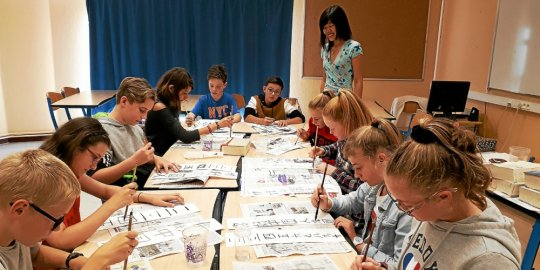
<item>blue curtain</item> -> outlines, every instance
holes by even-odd
[[[91,89],[116,89],[123,78],[127,76],[136,76],[146,78],[154,87],[161,75],[169,69],[176,66],[188,68],[196,83],[192,94],[204,94],[209,93],[206,78],[208,68],[213,64],[225,64],[229,74],[227,93],[235,92],[244,95],[247,99],[252,95],[260,93],[266,78],[270,76],[280,76],[285,84],[283,96],[289,95],[290,52],[292,24],[293,0],[87,0],[90,34]]]

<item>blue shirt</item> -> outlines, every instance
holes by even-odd
[[[227,116],[231,116],[231,110],[233,115],[238,113],[238,107],[233,97],[229,93],[224,93],[222,97],[218,101],[214,101],[210,94],[205,95],[200,97],[198,101],[191,112],[196,116],[200,116],[204,119],[221,119]]]

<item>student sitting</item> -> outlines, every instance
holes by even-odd
[[[485,194],[491,182],[491,176],[478,153],[474,133],[454,126],[451,120],[439,119],[421,120],[419,125],[413,127],[410,138],[397,149],[387,165],[385,183],[388,189],[388,195],[403,212],[414,217],[410,232],[405,241],[401,256],[396,264],[388,264],[388,269],[465,269],[469,270],[500,269],[520,269],[520,243],[511,219],[504,216],[497,207]],[[370,257],[362,264],[363,256],[358,256],[350,269],[384,269],[379,261]]]
[[[325,124],[322,117],[322,113],[323,109],[330,100],[336,95],[331,91],[324,91],[317,95],[309,102],[308,106],[309,112],[311,116],[308,122],[308,129],[307,131],[302,128],[297,130],[297,136],[304,141],[309,141],[312,145],[323,146],[332,144],[336,142],[337,138],[331,134],[329,128]],[[324,157],[323,161],[333,165],[335,164],[335,161]],[[317,134],[317,141],[315,141],[315,137]]]
[[[102,118],[98,119],[107,132],[112,145],[98,165],[98,170],[94,172],[91,176],[102,183],[123,186],[127,184],[129,179],[123,178],[123,175],[132,172],[136,166],[136,181],[139,187],[143,187],[152,171],[152,170],[168,172],[169,169],[176,172],[177,168],[174,164],[155,154],[151,143],[147,142],[143,130],[137,123],[146,118],[147,114],[155,104],[155,93],[151,87],[145,79],[132,77],[126,77],[120,84],[116,97],[116,104],[113,110],[107,118]]]
[[[398,129],[386,119],[374,120],[371,125],[359,128],[351,134],[344,148],[344,153],[355,169],[355,176],[365,181],[357,190],[346,195],[330,199],[326,194],[326,190],[319,185],[311,197],[311,202],[316,207],[320,200],[319,208],[323,211],[333,213],[340,216],[335,221],[335,226],[344,229],[360,253],[364,254],[368,242],[370,224],[375,225],[370,247],[367,254],[381,262],[397,264],[405,237],[409,232],[412,218],[400,210],[388,195],[388,192],[384,184],[384,175],[388,161],[402,140]],[[364,212],[364,220],[369,221],[365,223],[361,234],[357,237],[353,221],[343,216],[348,216]]]
[[[283,81],[278,77],[270,77],[263,86],[263,94],[251,97],[245,109],[245,122],[253,123],[263,125],[269,125],[276,124],[279,126],[286,126],[290,124],[296,124],[303,123],[305,119],[304,115],[294,106],[289,103],[288,100],[280,97],[283,87]]]
[[[103,184],[87,175],[87,171],[96,169],[97,165],[109,149],[110,145],[110,140],[107,133],[97,119],[83,117],[72,119],[63,125],[49,138],[42,144],[40,148],[58,157],[68,165],[79,181],[82,190],[105,201],[97,210],[81,222],[80,211],[80,198],[76,199],[74,204],[65,217],[64,224],[60,225],[59,230],[50,234],[46,239],[48,245],[65,250],[71,250],[85,242],[114,212],[134,202],[148,203],[159,206],[173,206],[177,203],[183,203],[183,198],[178,194],[155,194],[136,192],[137,185],[134,183],[121,187]]]
[[[159,80],[157,86],[157,101],[152,110],[148,112],[148,117],[145,124],[146,136],[155,149],[155,154],[161,156],[177,141],[179,140],[185,143],[190,143],[199,140],[201,135],[209,134],[221,127],[231,127],[231,119],[225,118],[196,130],[188,131],[181,125],[178,118],[181,110],[181,102],[187,99],[194,85],[191,75],[184,68],[176,67],[166,72]]]
[[[56,157],[42,150],[29,150],[24,152],[13,154],[0,161],[0,235],[0,270],[31,269],[35,267],[44,267],[68,269],[101,270],[111,265],[126,259],[138,243],[136,239],[137,233],[133,231],[119,233],[96,251],[88,259],[79,253],[68,253],[39,243],[52,232],[58,229],[64,218],[64,214],[69,210],[80,193],[80,185],[69,167]]]
[[[191,112],[186,117],[186,125],[191,126],[196,116],[200,116],[204,119],[217,119],[230,118],[233,124],[241,121],[241,117],[238,111],[238,107],[235,100],[232,95],[224,92],[224,90],[227,86],[227,69],[222,65],[214,65],[209,68],[207,77],[210,94],[201,96]]]
[[[343,157],[343,148],[349,135],[356,129],[363,126],[368,125],[372,122],[373,117],[367,108],[356,94],[348,90],[340,90],[337,96],[330,100],[323,110],[323,120],[330,131],[339,141],[330,145],[315,148],[310,153],[310,157],[318,156],[335,160],[335,166],[329,165],[328,167],[327,174],[332,176],[338,183],[344,195],[356,190],[363,181],[354,177],[354,170],[352,164]],[[321,163],[316,169],[319,173],[323,172],[325,165]]]

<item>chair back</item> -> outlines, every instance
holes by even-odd
[[[244,97],[244,96],[241,95],[236,93],[232,93],[233,98],[234,98],[236,103],[238,107],[237,109],[245,108],[246,104]]]
[[[55,111],[59,109],[60,108],[56,107],[52,106],[52,104],[58,101],[63,99],[64,97],[61,93],[55,92],[46,92],[46,98],[49,111],[55,130],[58,129],[58,125],[55,114]],[[68,120],[71,120],[71,116],[68,109],[66,107],[65,109],[66,115]]]
[[[79,88],[69,87],[63,87],[61,91],[63,96],[66,97],[72,96],[72,95],[80,93],[80,89]]]

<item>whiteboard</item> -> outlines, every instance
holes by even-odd
[[[499,0],[498,15],[492,58],[491,69],[489,81],[489,88],[511,91],[516,93],[536,95],[540,96],[540,0]]]

